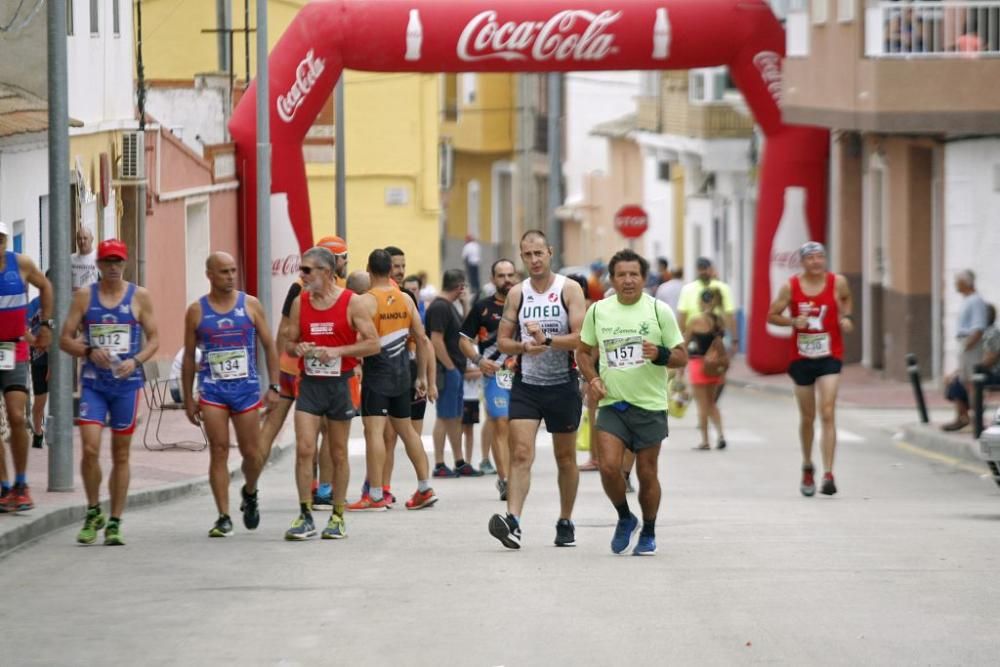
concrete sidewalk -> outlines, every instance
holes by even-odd
[[[843,366],[838,402],[843,406],[876,410],[893,410],[912,409],[912,417],[899,423],[895,432],[898,439],[909,445],[981,468],[985,473],[986,467],[979,454],[979,443],[973,436],[971,426],[957,433],[941,431],[941,426],[953,417],[951,404],[945,400],[941,389],[928,383],[924,384],[923,391],[931,423],[925,424],[920,423],[912,386],[908,383],[884,378],[879,371],[853,364]],[[742,355],[733,360],[726,381],[733,386],[771,393],[793,395],[793,383],[787,375],[761,375],[750,369]],[[987,405],[985,412],[988,423],[997,405]]]
[[[143,446],[143,438],[147,414],[144,405],[140,411],[139,420],[133,440],[130,459],[131,475],[127,508],[132,508],[164,502],[208,486],[209,453],[207,449],[193,450],[204,442],[200,431],[191,425],[182,411],[164,412],[160,436],[164,442],[186,440],[185,447],[154,451]],[[81,446],[78,428],[73,428],[74,491],[68,492],[47,492],[49,448],[29,449],[28,481],[35,506],[32,510],[14,514],[0,514],[0,556],[55,529],[82,521],[86,510],[86,500],[79,468]],[[106,504],[108,499],[107,480],[111,468],[110,433],[106,429],[100,457],[102,472],[101,500]],[[269,463],[275,462],[294,442],[291,417],[275,442]],[[231,448],[230,475],[238,474],[242,459],[235,445]],[[148,437],[152,442],[155,423]]]

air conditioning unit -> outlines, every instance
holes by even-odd
[[[138,131],[123,132],[122,139],[122,155],[120,163],[119,176],[121,180],[145,180],[144,136],[144,132]]]

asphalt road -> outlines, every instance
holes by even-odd
[[[658,522],[659,555],[652,558],[617,557],[608,550],[615,517],[595,473],[583,473],[576,511],[577,548],[558,549],[552,545],[558,505],[551,445],[543,438],[523,522],[523,550],[507,552],[486,532],[488,517],[501,509],[491,478],[438,480],[439,505],[427,511],[348,515],[349,540],[288,543],[282,535],[296,511],[290,455],[267,472],[262,480],[262,527],[227,539],[206,538],[215,515],[209,493],[125,514],[125,548],[74,545],[75,528],[59,530],[0,561],[0,584],[8,609],[0,639],[4,664],[203,665],[234,661],[255,665],[344,664],[390,665],[865,664],[996,664],[1000,615],[995,583],[1000,561],[1000,491],[968,468],[923,458],[895,444],[874,411],[842,414],[837,497],[802,498],[797,491],[799,461],[792,399],[730,390],[722,403],[730,448],[723,452],[696,452],[693,413],[677,424],[660,460],[665,495]],[[415,476],[401,455],[396,493],[412,493]],[[364,462],[354,456],[351,490],[357,493]]]

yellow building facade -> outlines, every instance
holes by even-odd
[[[392,244],[404,249],[412,272],[423,270],[433,277],[440,275],[440,202],[438,185],[439,109],[441,101],[438,75],[345,73],[347,240],[352,253],[351,268],[362,268],[370,250]],[[218,71],[217,35],[200,31],[217,28],[216,3],[205,0],[143,0],[143,54],[147,78],[164,81],[190,81],[196,74]],[[335,233],[335,171],[331,138],[319,161],[306,161],[314,237]],[[307,0],[268,0],[268,44],[272,49]],[[233,40],[232,61],[237,81],[245,80],[246,58],[243,35],[237,32]],[[238,31],[244,25],[244,4],[236,0],[232,2],[232,27]],[[256,71],[255,38],[250,34],[250,74]],[[249,0],[250,27],[255,23],[256,1]],[[328,126],[315,136],[333,135]]]

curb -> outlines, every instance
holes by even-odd
[[[32,513],[29,521],[18,527],[0,535],[0,560],[17,549],[34,541],[51,532],[83,520],[87,509],[82,505],[72,505],[51,509],[38,514]],[[138,508],[168,501],[189,495],[209,486],[209,478],[207,474],[190,479],[130,492],[127,498],[128,509]],[[295,442],[293,437],[282,443],[275,442],[265,468],[279,461],[289,449],[294,447]],[[230,480],[240,473],[241,461],[231,462],[229,468]],[[101,504],[106,506],[108,501],[104,500]]]
[[[960,441],[955,438],[936,433],[931,427],[920,424],[909,424],[902,426],[899,430],[899,439],[912,445],[967,462],[977,464],[985,468],[985,463],[979,454],[979,442],[968,435],[966,441]]]

